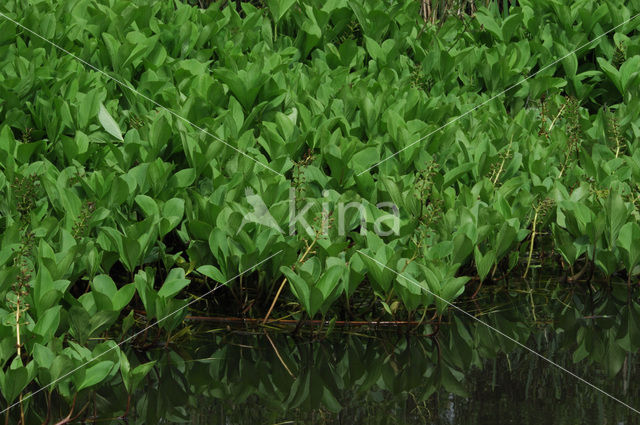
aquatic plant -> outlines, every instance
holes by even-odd
[[[47,397],[60,397],[70,405],[69,419],[91,403],[92,390],[105,383],[122,384],[129,395],[152,368],[138,361],[128,347],[115,345],[159,320],[158,327],[134,338],[143,348],[157,339],[168,345],[182,336],[186,305],[210,313],[275,321],[281,317],[377,320],[447,319],[447,304],[549,265],[561,268],[565,285],[594,284],[593,289],[606,291],[611,281],[624,280],[630,306],[637,295],[640,158],[638,149],[640,36],[632,16],[640,10],[638,0],[585,1],[570,5],[548,0],[508,2],[415,2],[285,0],[212,4],[206,10],[183,2],[104,0],[44,0],[32,5],[10,0],[0,6],[0,354],[0,389],[7,406],[45,387]],[[310,233],[298,221],[290,233],[291,190],[297,194],[293,209],[312,203],[303,216],[317,228]],[[245,219],[256,204],[262,209],[251,217],[271,217],[270,225]],[[399,278],[388,270],[400,271],[418,284]],[[256,271],[251,268],[265,258],[271,258]],[[215,296],[197,299],[216,287]]]

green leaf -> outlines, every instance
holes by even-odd
[[[98,384],[105,380],[105,379],[109,374],[114,366],[114,362],[107,360],[98,362],[98,363],[88,368],[85,373],[83,379],[78,387],[78,391]]]
[[[117,291],[117,287],[111,277],[107,275],[102,274],[94,277],[94,278],[91,284],[92,289],[105,295],[110,298],[114,296]]]
[[[496,259],[495,253],[493,250],[489,250],[486,254],[482,255],[482,253],[476,245],[475,250],[475,259],[477,271],[481,281],[483,281],[489,273],[491,269],[495,263]]]
[[[227,279],[223,275],[218,268],[212,265],[204,265],[197,268],[196,271],[212,279],[217,282],[222,283],[226,282]]]
[[[184,188],[189,186],[195,181],[196,175],[194,168],[188,168],[179,171],[174,174],[169,181],[168,186],[172,188]]]
[[[605,59],[601,57],[597,57],[597,61],[600,67],[607,77],[613,82],[615,86],[619,91],[620,93],[624,95],[624,91],[621,82],[619,71]]]
[[[159,217],[159,209],[156,201],[152,198],[148,196],[144,195],[138,195],[135,197],[135,201],[146,215],[146,217]]]
[[[454,182],[461,176],[465,174],[474,168],[476,164],[472,162],[468,162],[458,166],[446,172],[442,186],[443,190],[445,188]]]
[[[327,269],[318,282],[315,286],[318,290],[319,289],[325,300],[331,294],[338,285],[340,278],[345,270],[344,266],[336,265]]]
[[[181,219],[184,213],[184,207],[185,203],[183,199],[176,198],[172,198],[163,205],[162,216],[166,218],[176,218]]]
[[[17,356],[11,364],[11,365],[4,375],[0,374],[0,388],[5,399],[8,403],[12,403],[24,389],[29,382],[29,372],[26,367],[23,366],[21,361]]]
[[[131,380],[131,390],[135,390],[144,377],[150,372],[156,363],[155,360],[137,366],[132,372],[131,375],[132,379]]]
[[[125,285],[121,288],[118,291],[115,295],[112,300],[113,309],[116,311],[120,311],[130,302],[133,297],[135,293],[135,285],[132,283]]]
[[[306,281],[302,277],[298,276],[295,272],[288,267],[282,266],[280,270],[287,278],[289,282],[292,291],[296,297],[300,302],[307,312],[311,312],[310,288]]]
[[[83,129],[87,127],[90,120],[99,112],[101,105],[101,101],[104,97],[104,94],[101,94],[98,89],[94,89],[83,95],[78,104],[77,109],[78,113],[77,114],[78,128]]]
[[[490,12],[486,9],[481,9],[476,13],[475,17],[478,21],[486,30],[490,32],[499,40],[503,40],[503,32],[501,27],[496,21],[494,17],[489,14]]]
[[[115,121],[101,102],[99,110],[98,115],[99,121],[103,127],[106,131],[117,139],[123,141],[122,133],[116,121]]]
[[[88,323],[89,336],[91,336],[99,333],[106,329],[114,323],[115,323],[118,318],[120,313],[119,311],[102,310],[90,316]],[[84,324],[87,326],[87,323]]]
[[[190,283],[189,279],[185,279],[185,273],[184,269],[180,268],[173,268],[169,273],[163,285],[158,293],[159,296],[165,298],[171,298],[177,294],[185,287]]]
[[[140,244],[137,240],[130,238],[125,237],[123,240],[122,249],[120,252],[120,258],[129,272],[133,272],[140,259],[142,252],[142,248]]]
[[[617,340],[616,342],[624,349],[629,352],[634,352],[640,345],[640,305],[634,302],[632,302],[630,306],[624,306],[622,313],[621,326],[618,332]]]
[[[77,342],[81,344],[85,344],[90,334],[90,330],[87,324],[90,320],[90,315],[83,307],[79,306],[73,306],[68,312],[68,319],[71,330],[70,334],[74,337]]]
[[[620,83],[622,90],[623,94],[629,91],[632,86],[637,86],[638,79],[640,78],[640,56],[637,55],[624,62],[620,67],[619,72]]]
[[[118,350],[119,362],[120,371],[125,388],[127,393],[131,393],[131,376],[130,363],[126,354],[122,350]]]
[[[639,264],[640,256],[640,225],[634,222],[629,222],[621,227],[617,240],[618,246],[622,249],[624,254],[623,256],[624,262],[628,272],[631,273],[634,267]]]
[[[440,295],[444,300],[448,302],[452,302],[456,298],[460,296],[464,292],[465,284],[471,279],[467,276],[463,276],[459,277],[453,278],[448,278],[442,285]],[[445,306],[441,305],[440,313],[445,310]]]
[[[517,233],[515,229],[510,225],[506,222],[504,222],[501,227],[497,235],[496,242],[496,258],[501,259],[502,257],[512,245],[512,244],[516,238]]]
[[[627,208],[620,194],[612,191],[607,199],[607,202],[605,207],[607,222],[609,230],[609,241],[612,246],[616,240],[621,227],[625,224],[629,213]]]
[[[39,318],[33,330],[34,333],[41,336],[44,344],[48,343],[53,337],[59,325],[60,321],[60,311],[62,307],[59,305],[50,308]]]
[[[271,12],[275,22],[278,23],[289,9],[298,1],[296,0],[267,0],[267,4]]]
[[[56,356],[55,355],[52,350],[45,346],[37,343],[35,343],[32,350],[33,358],[38,368],[50,368]]]
[[[578,60],[576,54],[574,53],[569,54],[569,50],[561,44],[557,44],[558,53],[561,57],[565,57],[562,62],[563,67],[567,78],[571,78],[575,77],[578,69]]]

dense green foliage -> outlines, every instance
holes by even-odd
[[[570,5],[550,0],[524,0],[510,9],[480,8],[474,17],[446,19],[441,25],[423,24],[416,2],[271,0],[262,8],[244,2],[241,12],[215,4],[203,10],[178,1],[77,0],[20,2],[8,0],[0,11],[77,56],[69,55],[3,17],[0,21],[0,350],[2,395],[11,404],[31,381],[42,387],[116,344],[110,340],[96,345],[95,337],[131,335],[135,308],[145,310],[147,319],[161,319],[220,282],[230,284],[198,305],[216,313],[264,317],[280,286],[288,282],[273,315],[377,318],[384,315],[402,318],[444,312],[447,303],[481,282],[526,275],[541,266],[561,264],[567,281],[620,275],[631,284],[636,279],[640,257],[640,92],[640,19],[635,19],[554,65],[546,66],[640,12],[639,0],[577,1]],[[130,393],[150,369],[113,349],[95,362],[49,387],[70,399],[75,392],[118,377]],[[281,228],[288,229],[291,189],[301,205],[314,201],[306,220],[317,228],[310,233],[299,227],[296,235],[242,220],[250,210],[246,189],[260,196]],[[390,201],[399,209],[400,225],[395,233],[380,237],[371,229],[388,212],[375,206]],[[344,222],[322,213],[323,202],[332,212],[348,202],[360,202],[367,213],[365,233],[357,209],[349,209]],[[169,333],[179,327],[186,309],[159,324]],[[492,101],[495,96],[537,70],[543,71]],[[80,62],[77,57],[114,77],[118,82]],[[234,278],[272,255],[259,269]],[[444,123],[483,105],[443,128]],[[320,233],[326,221],[331,223],[327,236]]]

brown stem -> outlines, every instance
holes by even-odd
[[[290,376],[294,379],[296,378],[282,358],[278,350],[265,328],[264,332],[277,357]]]
[[[513,134],[510,141],[510,142],[508,146],[507,151],[505,155],[502,159],[499,169],[496,174],[494,178],[492,183],[495,185],[497,182],[501,173],[503,170],[506,160],[509,156],[512,143],[513,139]]]
[[[127,399],[127,403],[125,412],[123,415],[124,419],[125,418],[128,416],[130,408],[131,402],[131,395],[129,392]]]
[[[237,317],[219,317],[197,316],[186,316],[185,320],[208,322],[224,323],[248,325],[257,325],[265,322],[260,318],[256,319]],[[419,321],[359,321],[357,320],[349,321],[338,320],[334,322],[334,326],[346,327],[355,326],[411,326],[418,325]],[[306,325],[313,326],[328,325],[330,321],[324,320],[307,320],[285,319],[274,319],[269,322],[284,325]],[[435,316],[428,321],[433,321]]]
[[[271,304],[263,321],[263,323],[266,323],[275,305],[284,286],[287,281],[287,280],[286,276],[281,283]]]
[[[474,299],[476,297],[480,290],[482,286],[483,282],[484,281],[480,280],[479,284],[476,290],[472,295],[471,298]]]
[[[591,262],[587,259],[586,259],[585,263],[579,272],[567,278],[567,281],[572,283],[577,281],[586,271]]]
[[[26,425],[24,414],[24,410],[22,402],[23,400],[23,396],[22,391],[19,396],[20,413],[21,419],[21,425]]]
[[[548,135],[550,133],[554,126],[557,120],[560,116],[568,103],[565,102],[556,116],[552,121],[548,130],[547,131]]]
[[[21,360],[21,345],[20,322],[20,318],[21,312],[20,308],[21,304],[20,294],[18,294],[16,305],[16,310],[15,314],[16,322],[16,343],[17,357]],[[24,414],[24,410],[22,402],[23,398],[22,391],[19,396],[20,414],[21,421],[21,425],[26,425]]]
[[[526,267],[525,272],[522,279],[526,278],[530,265],[533,252],[535,236],[536,236],[536,227],[538,215],[538,209],[536,209],[535,212],[533,223],[532,230],[529,253]]]
[[[20,300],[19,295],[17,300],[16,307],[16,311],[15,315],[16,319],[16,344],[17,354],[18,358],[21,358],[21,345],[20,324],[20,313],[21,315],[20,306]]]
[[[282,282],[272,302],[263,322],[266,323],[275,305],[284,286],[288,279],[285,277]],[[312,243],[308,246],[306,250],[298,262],[298,263],[302,263],[313,247],[318,240],[319,234],[317,233]]]
[[[56,425],[62,425],[68,423],[73,414],[74,411],[77,394],[73,397],[71,408],[67,416],[60,421],[55,424]]]
[[[47,425],[49,421],[51,412],[51,400],[52,392],[48,392],[47,395],[47,411],[46,416],[42,424],[40,425]]]
[[[91,400],[89,400],[77,414],[73,417],[68,420],[68,422],[71,422],[77,419],[88,407],[91,402]],[[95,403],[95,400],[94,401]]]

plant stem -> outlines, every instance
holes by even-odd
[[[502,171],[506,160],[509,156],[512,143],[513,139],[513,136],[512,136],[509,144],[506,153],[502,159],[500,166],[497,172],[493,181],[494,186],[496,184],[500,175]]]
[[[272,302],[268,311],[264,318],[263,323],[264,324],[266,323],[268,319],[283,288],[286,282],[287,282],[287,278],[285,277],[281,283]]]
[[[528,295],[529,297],[532,311],[532,315],[535,323],[536,322],[539,321],[538,320],[536,316],[535,305],[532,293],[533,293],[533,291],[530,286],[528,281],[526,281]]]
[[[16,343],[17,357],[21,360],[21,344],[20,323],[20,314],[21,316],[20,303],[21,305],[20,295],[18,294],[16,305]],[[21,419],[21,424],[24,425],[26,424],[24,416],[24,411],[22,403],[22,391],[19,396],[20,413]]]
[[[24,414],[23,403],[22,405],[23,398],[22,391],[19,396],[20,409],[21,421],[21,425],[26,425]]]
[[[272,311],[287,280],[286,276],[281,283],[279,288],[277,292],[263,321],[263,324],[267,322]],[[302,263],[313,247],[317,241],[319,236],[317,233],[314,239],[309,245],[306,250],[302,256],[298,261],[298,263]]]
[[[20,298],[18,294],[18,296],[16,306],[16,311],[15,315],[16,319],[16,343],[17,355],[19,359],[21,356],[21,345],[20,324],[20,313],[21,315],[20,306]]]
[[[276,355],[280,362],[291,377],[294,379],[296,378],[282,358],[277,348],[274,343],[265,329],[264,333],[273,349]]]
[[[564,103],[557,115],[556,115],[552,121],[548,130],[547,131],[548,134],[551,134],[550,133],[553,128],[555,123],[562,113],[565,108],[567,104],[568,103]]]
[[[531,240],[530,241],[530,247],[528,257],[527,264],[523,278],[526,278],[529,269],[533,251],[536,232],[536,228],[538,213],[538,209],[536,209],[535,212],[533,223]]]

